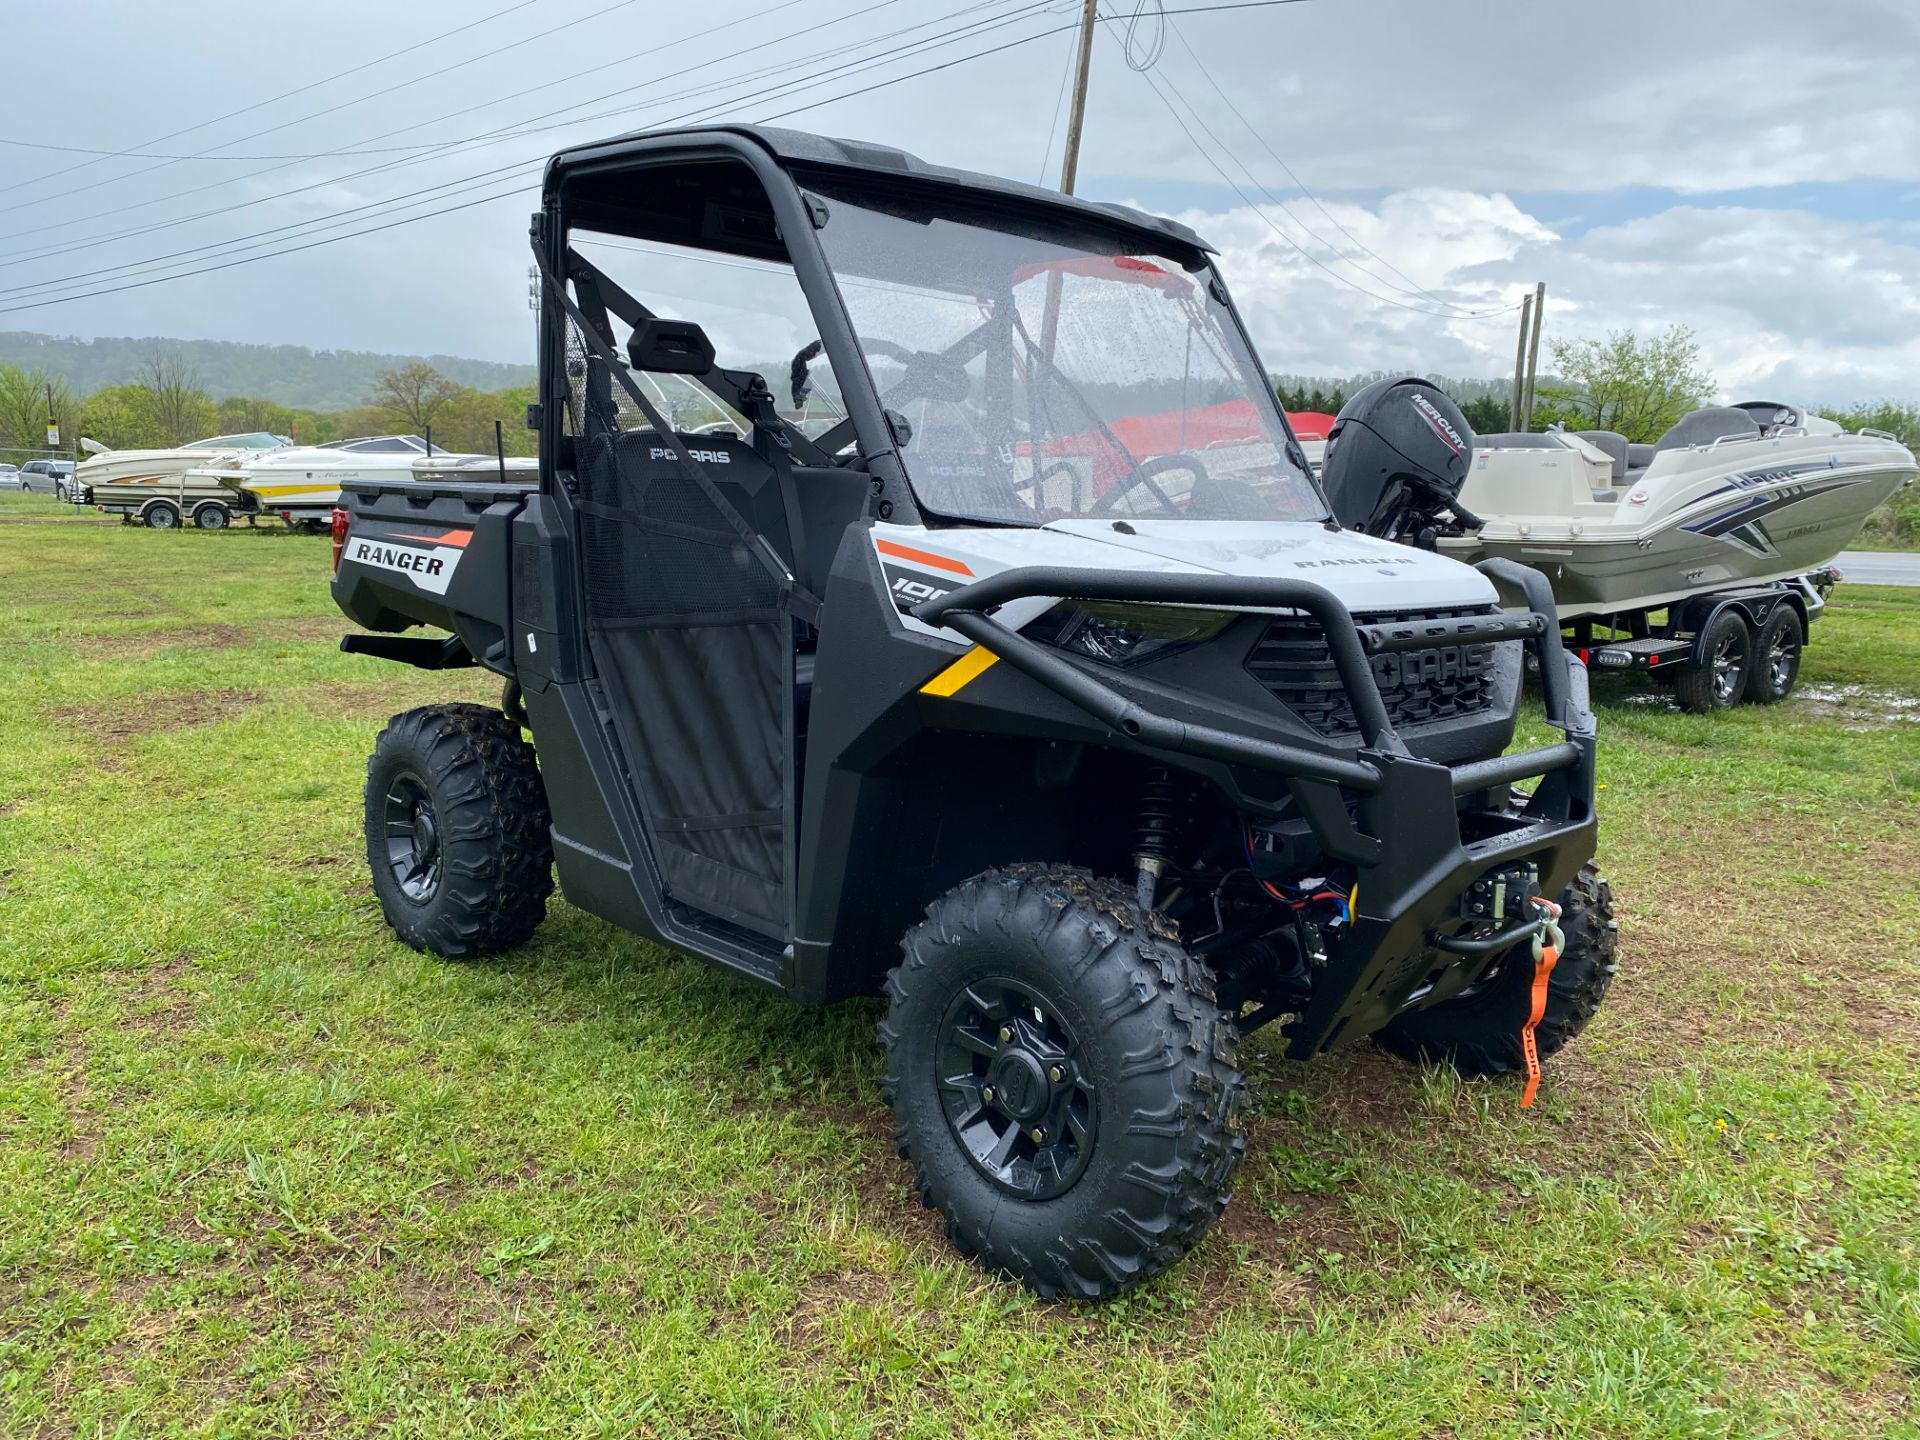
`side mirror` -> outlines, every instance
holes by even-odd
[[[628,342],[629,360],[635,371],[689,375],[701,375],[715,367],[715,348],[697,323],[653,317],[634,330]]]

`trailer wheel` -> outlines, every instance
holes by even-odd
[[[227,529],[230,523],[230,515],[225,506],[217,502],[205,504],[195,510],[193,518],[196,528],[205,531],[217,531]]]
[[[1373,1037],[1379,1047],[1408,1061],[1447,1063],[1465,1077],[1511,1074],[1525,1068],[1520,1033],[1530,1012],[1533,969],[1530,945],[1516,946],[1487,979],[1453,999],[1397,1018]],[[1617,933],[1610,887],[1591,863],[1583,868],[1559,898],[1566,944],[1549,978],[1546,1009],[1535,1031],[1536,1047],[1542,1058],[1557,1052],[1584,1030],[1607,995],[1616,972]]]
[[[957,1248],[1047,1297],[1104,1298],[1159,1273],[1193,1248],[1225,1207],[1246,1144],[1232,1122],[1245,1088],[1234,1062],[1235,1030],[1217,1004],[1211,973],[1138,908],[1131,887],[1063,867],[1024,865],[986,872],[950,890],[902,940],[903,962],[887,976],[888,1012],[878,1029],[885,1060],[882,1094],[896,1114],[896,1148],[914,1167],[922,1203],[939,1211]]]
[[[178,528],[181,522],[180,512],[171,502],[161,501],[152,504],[142,513],[142,520],[147,527],[160,530],[168,530]]]
[[[1755,649],[1755,660],[1747,698],[1757,704],[1776,703],[1788,697],[1797,683],[1805,635],[1803,623],[1792,605],[1781,604],[1760,632]]]
[[[1756,643],[1751,627],[1738,609],[1724,609],[1709,625],[1701,641],[1702,661],[1676,668],[1673,685],[1675,697],[1681,708],[1696,714],[1736,706],[1746,694]]]
[[[404,943],[452,960],[498,955],[526,941],[541,922],[552,886],[550,812],[533,750],[500,712],[476,705],[452,704],[419,708],[393,717],[378,739],[369,763],[365,797],[365,834],[373,885],[389,925]]]

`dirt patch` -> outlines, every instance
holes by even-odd
[[[72,647],[75,653],[87,658],[118,660],[143,659],[170,649],[210,650],[231,648],[247,642],[248,631],[241,627],[223,624],[198,625],[126,634],[109,634],[85,637],[74,642]]]
[[[795,1340],[809,1348],[828,1344],[827,1326],[833,1316],[848,1306],[857,1305],[893,1313],[898,1310],[895,1281],[874,1272],[861,1270],[839,1270],[813,1279],[804,1286],[788,1324],[789,1331]]]
[[[327,681],[312,687],[312,693],[320,698],[314,706],[331,714],[392,714],[403,707],[393,687],[363,682]]]
[[[306,641],[336,641],[355,627],[342,616],[326,616],[322,615],[272,620],[259,623],[249,627],[250,635],[261,638]]]
[[[56,1086],[59,1102],[67,1117],[72,1132],[59,1148],[62,1161],[73,1166],[82,1166],[93,1160],[101,1148],[104,1126],[93,1099],[88,1079],[88,1055],[78,1043],[68,1037],[58,1057],[46,1072]]]
[[[335,642],[352,627],[342,617],[302,616],[264,620],[245,625],[205,623],[129,633],[112,633],[81,637],[71,643],[74,653],[84,658],[114,661],[139,660],[171,649],[218,650],[259,643],[310,643]],[[117,618],[130,618],[133,612],[121,612]]]
[[[54,711],[54,717],[97,740],[127,739],[148,733],[209,725],[262,703],[262,692],[231,687],[202,691],[147,694],[101,705],[68,707]]]

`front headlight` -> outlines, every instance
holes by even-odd
[[[1074,602],[1057,607],[1036,628],[1036,635],[1054,645],[1109,665],[1127,666],[1203,643],[1220,633],[1235,619],[1234,613],[1183,607]]]

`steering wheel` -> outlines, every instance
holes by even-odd
[[[936,352],[915,351],[884,338],[855,337],[863,354],[882,356],[902,366],[905,373],[893,389],[881,397],[884,404],[897,405],[921,395],[938,400],[963,400],[970,387],[964,367]],[[823,342],[817,338],[801,348],[790,363],[789,380],[793,408],[798,409],[804,405],[813,385],[808,366],[823,353]]]
[[[1187,470],[1193,474],[1195,488],[1208,479],[1208,473],[1198,458],[1187,452],[1175,452],[1136,463],[1133,472],[1120,480],[1089,508],[1088,516],[1109,514],[1119,499],[1144,485],[1169,513],[1177,513],[1177,505],[1154,480],[1153,476],[1169,470]]]

